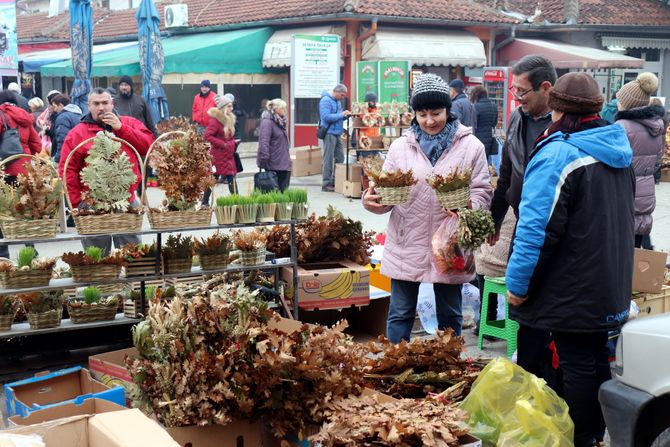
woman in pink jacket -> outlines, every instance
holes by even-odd
[[[394,343],[409,339],[415,316],[420,282],[433,283],[436,300],[436,310],[439,329],[453,328],[460,336],[462,323],[461,300],[461,285],[474,279],[474,275],[451,276],[439,273],[431,263],[431,238],[445,219],[458,219],[457,214],[443,209],[437,200],[435,193],[425,180],[433,173],[445,175],[457,169],[472,169],[471,192],[471,207],[476,208],[488,208],[492,194],[484,146],[472,133],[472,129],[463,125],[450,113],[451,103],[449,87],[441,77],[431,74],[424,74],[415,83],[411,104],[415,116],[411,127],[404,136],[397,139],[391,146],[384,164],[384,171],[412,169],[418,182],[412,189],[408,202],[402,205],[392,206],[381,205],[373,184],[363,193],[362,200],[364,206],[368,211],[378,214],[391,212],[382,262],[382,273],[391,278],[391,301],[387,323],[387,337]]]

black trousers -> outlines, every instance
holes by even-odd
[[[601,385],[611,378],[610,366],[608,361],[609,351],[607,346],[608,338],[607,331],[594,333],[579,333],[553,332],[552,336],[555,342],[559,357],[563,378],[563,397],[568,405],[570,414],[575,426],[574,447],[591,447],[596,440],[600,441],[604,438],[605,424],[598,398],[598,392]]]
[[[553,352],[550,347],[553,335],[548,331],[532,328],[521,323],[517,335],[517,364],[527,371],[545,380],[554,391],[561,396],[563,392],[561,370],[560,368],[556,369],[552,366]]]
[[[288,188],[290,183],[291,171],[273,171],[277,174],[278,180],[279,190],[283,192],[284,191]]]

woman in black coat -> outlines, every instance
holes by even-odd
[[[470,93],[470,101],[474,103],[476,111],[477,117],[476,127],[474,131],[476,137],[483,143],[486,152],[487,158],[498,153],[498,145],[496,140],[493,136],[493,130],[496,126],[498,121],[498,109],[495,103],[488,98],[486,88],[482,86],[475,86]]]

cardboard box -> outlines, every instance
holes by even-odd
[[[8,419],[10,426],[27,426],[69,417],[81,415],[89,415],[100,414],[113,411],[121,411],[128,408],[106,400],[94,398],[89,398],[80,403],[72,402],[35,411],[31,413],[26,417],[14,416]]]
[[[297,297],[300,308],[310,310],[340,308],[352,306],[366,306],[369,302],[369,272],[366,267],[360,266],[350,261],[338,261],[340,262],[305,264],[298,267],[298,280],[297,289],[294,293]],[[281,278],[291,284],[293,276],[293,267],[283,267],[281,271]]]
[[[47,447],[180,447],[161,426],[147,417],[138,409],[121,410],[86,416],[76,416],[8,430],[2,433],[28,435],[33,434],[41,436]]]
[[[353,182],[360,182],[362,174],[362,167],[357,164],[348,164],[348,170],[349,174],[347,179],[347,165],[344,163],[337,163],[335,169],[335,192],[342,194],[344,193],[344,183],[346,179]]]
[[[660,181],[663,182],[670,182],[670,168],[666,168],[661,170],[661,176]]]
[[[316,146],[307,146],[290,149],[290,156],[292,163],[292,177],[299,177],[320,174],[322,171],[322,151],[320,147]]]
[[[350,181],[344,181],[343,190],[342,194],[346,197],[355,198],[360,198],[362,194],[362,187],[361,182],[357,181],[356,182]]]
[[[169,435],[182,447],[261,447],[262,443],[261,438],[261,426],[260,422],[238,421],[234,421],[226,426],[217,425],[176,427],[166,429]]]
[[[88,362],[89,370],[93,378],[110,387],[121,386],[128,390],[133,381],[131,376],[125,365],[125,356],[136,357],[140,354],[135,347],[98,354],[90,357]]]
[[[634,292],[660,293],[664,284],[665,266],[667,258],[667,253],[641,249],[636,248],[634,258],[633,284],[632,288]]]
[[[116,387],[112,388],[96,380],[92,379],[89,371],[80,367],[75,367],[3,385],[8,416],[20,415],[25,417],[33,411],[70,402],[80,403],[89,398],[94,397],[111,401],[120,405],[125,405],[125,393],[123,387]]]
[[[318,324],[331,326],[343,319],[347,320],[348,326],[345,332],[351,335],[356,342],[364,342],[376,340],[379,335],[386,335],[386,325],[390,300],[390,296],[386,293],[379,293],[379,297],[371,298],[367,306],[338,309],[310,310],[301,310],[300,315],[300,321],[311,324]]]
[[[637,293],[633,295],[633,299],[639,307],[639,311],[638,318],[646,317],[660,314],[670,312],[670,286],[666,286],[664,285],[660,293],[655,294],[647,293]]]
[[[390,293],[391,289],[391,279],[380,272],[381,268],[381,263],[373,264],[372,263],[367,266],[370,272],[370,285],[372,286]]]

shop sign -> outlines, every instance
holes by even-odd
[[[320,98],[323,90],[329,91],[339,83],[340,65],[340,37],[335,35],[314,36],[310,35],[295,35],[293,39],[293,49],[292,53],[293,61],[291,68],[292,82],[294,98]]]
[[[374,93],[375,95],[379,96],[378,85],[378,62],[374,61],[362,61],[357,63],[357,90],[358,102],[364,102],[365,95],[370,92]]]
[[[380,61],[378,70],[379,88],[379,102],[383,103],[400,102],[408,102],[409,98],[409,80],[410,66],[409,61]]]

